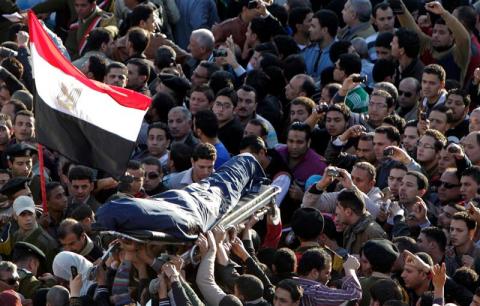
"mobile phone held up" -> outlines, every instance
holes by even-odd
[[[78,271],[76,267],[74,266],[72,266],[70,267],[71,271],[72,279],[73,279],[78,275]]]

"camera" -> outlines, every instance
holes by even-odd
[[[254,9],[258,8],[259,3],[258,0],[250,0],[248,3],[248,4],[247,8],[250,9]]]
[[[384,157],[389,157],[394,155],[394,149],[392,148],[386,148],[383,153]]]
[[[388,4],[389,4],[394,14],[403,14],[403,8],[400,0],[388,0]]]
[[[226,57],[227,55],[227,50],[223,49],[214,49],[213,52],[213,57]]]
[[[327,111],[329,107],[327,104],[321,103],[321,104],[317,106],[317,112],[319,113],[323,113],[327,112]]]
[[[361,83],[366,83],[367,81],[367,76],[365,75],[361,76],[356,76],[352,78],[353,83],[354,82]]]
[[[448,152],[452,154],[455,154],[460,152],[460,149],[456,146],[452,146],[454,145],[448,147]]]
[[[420,113],[420,119],[424,121],[428,119],[427,113],[423,111]]]
[[[337,169],[333,168],[329,168],[327,171],[327,175],[333,178],[335,178],[340,177],[340,173]]]

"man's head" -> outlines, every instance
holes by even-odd
[[[298,239],[302,242],[317,241],[323,230],[324,224],[324,219],[320,211],[315,208],[309,207],[302,207],[295,210],[292,216],[291,223],[292,229]],[[308,224],[312,226],[305,227],[305,224]]]
[[[245,127],[243,136],[245,137],[250,136],[257,136],[261,138],[265,141],[268,134],[268,128],[264,121],[256,118],[250,120]]]
[[[81,70],[89,79],[92,79],[97,81],[100,82],[104,81],[106,74],[107,65],[105,60],[99,56],[97,55],[91,55],[85,63]]]
[[[435,64],[430,64],[424,68],[421,85],[422,91],[423,96],[429,99],[433,99],[440,95],[441,91],[445,88],[446,73],[442,66]]]
[[[143,59],[135,58],[131,58],[127,63],[128,74],[127,79],[127,88],[134,89],[141,88],[146,85],[150,75],[150,69],[147,63]]]
[[[109,31],[104,28],[94,28],[89,34],[87,39],[87,43],[85,47],[85,51],[98,51],[103,53],[108,56],[110,53],[113,42],[112,36]]]
[[[235,115],[234,110],[237,105],[238,98],[237,94],[235,90],[231,88],[224,88],[217,93],[212,109],[216,116],[221,126],[229,122],[233,119]]]
[[[192,74],[191,79],[192,84],[195,86],[201,85],[208,84],[209,81],[211,77],[215,72],[220,70],[220,67],[214,63],[209,62],[205,60],[204,60],[200,62],[200,63],[195,69]]]
[[[131,195],[134,196],[140,192],[142,190],[145,172],[140,162],[135,160],[130,160],[127,165],[127,167],[125,175],[131,178],[131,182],[130,182],[128,187],[125,191],[126,193]]]
[[[470,113],[469,128],[469,132],[480,131],[480,108],[476,108]]]
[[[298,264],[297,270],[297,274],[302,277],[307,278],[314,281],[319,282],[325,285],[327,284],[331,277],[332,261],[331,257],[324,249],[320,248],[313,248],[304,252]]]
[[[294,159],[299,159],[303,157],[307,152],[309,148],[310,144],[310,135],[311,133],[310,128],[306,123],[295,122],[288,128],[287,139],[287,147],[289,158]]]
[[[278,283],[276,287],[275,292],[273,303],[274,306],[299,306],[301,300],[303,296],[303,290],[294,280],[288,279],[284,279]]]
[[[18,291],[19,285],[19,280],[20,278],[17,271],[17,266],[13,263],[9,261],[0,261],[0,281],[5,289],[3,290],[7,290],[10,289],[16,291]]]
[[[33,230],[37,225],[36,217],[35,212],[35,205],[32,198],[28,196],[19,196],[14,200],[13,205],[14,217],[17,222],[19,229],[23,232],[27,232]]]
[[[342,103],[334,104],[329,106],[326,112],[325,117],[325,127],[329,135],[335,137],[343,133],[348,127],[349,122],[351,115],[350,108],[346,104]]]
[[[85,204],[82,204],[78,206],[71,212],[71,217],[80,223],[87,235],[90,235],[92,232],[92,225],[95,221],[95,215],[92,209],[89,205]]]
[[[413,254],[409,253],[411,254],[406,255],[405,262],[401,276],[405,283],[405,287],[409,289],[416,290],[426,286],[430,283],[431,271],[431,264],[432,260],[428,254],[424,253],[419,253]]]
[[[347,225],[351,225],[355,224],[358,220],[365,212],[365,202],[361,194],[358,190],[354,189],[344,189],[338,194],[337,198],[337,202],[335,212],[338,221],[342,223]]]
[[[289,101],[302,96],[306,97],[310,97],[314,94],[316,89],[315,87],[315,83],[312,77],[308,75],[304,74],[300,74],[293,77],[285,87],[285,96]]]
[[[345,4],[342,13],[343,20],[347,25],[351,27],[359,23],[368,22],[370,21],[372,10],[372,6],[370,1],[366,0],[348,0]]]
[[[248,274],[243,274],[236,279],[234,283],[234,292],[237,297],[244,303],[250,302],[262,298],[264,289],[264,287],[260,279],[254,275]]]
[[[421,85],[420,87],[420,82],[416,79],[412,77],[408,77],[401,80],[398,89],[398,102],[399,106],[405,109],[410,109],[416,106],[418,102],[420,95]]]
[[[402,289],[394,280],[390,279],[380,279],[373,284],[370,288],[369,291],[371,298],[370,302],[370,306],[381,306],[385,305],[387,301],[393,301],[391,300],[401,301],[403,298]]]
[[[34,114],[30,111],[26,110],[22,110],[15,114],[14,123],[14,135],[18,142],[32,139],[35,135],[35,121]]]
[[[74,166],[69,170],[68,175],[70,189],[72,193],[73,201],[79,203],[85,203],[90,196],[94,188],[94,173],[92,169],[84,166]]]
[[[75,0],[74,2],[74,6],[76,14],[77,14],[78,18],[82,20],[86,18],[92,13],[96,6],[96,1],[94,0]]]
[[[162,180],[163,175],[162,166],[158,158],[152,157],[148,157],[141,161],[145,172],[145,177],[143,187],[148,192],[153,190],[159,186]]]
[[[408,171],[403,178],[401,186],[399,190],[399,199],[401,203],[406,204],[412,204],[416,202],[418,197],[423,197],[428,189],[428,180],[425,175],[419,172],[415,171]]]
[[[213,92],[209,86],[205,84],[201,84],[203,85],[198,85],[193,88],[190,94],[189,105],[189,109],[194,116],[198,111],[203,110],[207,110],[211,109],[213,102],[215,97]]]
[[[180,140],[187,136],[191,132],[192,122],[192,116],[190,112],[186,108],[181,106],[178,106],[171,109],[168,114],[168,126],[171,135],[174,140]]]
[[[452,217],[450,225],[450,230],[449,234],[450,238],[450,243],[456,248],[466,249],[464,248],[472,244],[476,229],[476,221],[466,212],[456,212]]]
[[[128,78],[128,68],[123,63],[119,62],[113,62],[107,66],[104,82],[105,84],[110,85],[116,86],[124,88],[126,87]]]
[[[417,161],[422,165],[429,169],[434,165],[438,163],[439,154],[442,149],[446,146],[447,141],[444,135],[440,132],[432,129],[428,129],[425,133],[419,140],[417,147]]]
[[[356,54],[350,53],[340,55],[339,59],[335,64],[333,75],[334,80],[338,82],[343,82],[346,78],[352,74],[356,73],[357,74],[361,72],[362,65],[360,57]]]
[[[198,112],[194,117],[194,133],[198,136],[200,140],[204,141],[209,140],[216,139],[218,135],[219,126],[217,118],[213,111],[209,110],[203,110]]]
[[[155,157],[159,158],[166,154],[168,146],[170,145],[171,137],[168,127],[165,123],[161,122],[156,122],[149,125],[147,133],[147,146],[149,154]]]
[[[449,202],[455,203],[461,200],[460,191],[461,184],[459,179],[457,175],[457,168],[447,168],[441,175],[440,180],[440,184],[437,192],[438,198],[441,204],[445,204]]]
[[[64,287],[59,285],[54,286],[48,290],[48,292],[46,296],[46,306],[59,306],[68,305],[70,300],[70,294],[68,290]]]
[[[0,113],[0,145],[4,146],[8,144],[10,141],[12,136],[13,130],[12,122],[10,118],[7,115]]]
[[[81,223],[74,219],[70,218],[65,218],[60,224],[57,231],[58,235],[58,239],[60,242],[64,251],[68,251],[80,254],[85,247],[87,242],[87,235]]]
[[[462,145],[466,154],[473,164],[478,165],[480,162],[480,131],[473,131],[475,132],[471,132],[463,139],[462,140]]]
[[[377,160],[382,160],[384,157],[384,151],[387,146],[399,146],[401,141],[401,137],[399,131],[395,127],[387,126],[381,126],[377,128],[376,127],[373,141],[375,154]]]
[[[313,13],[311,9],[307,7],[297,7],[289,11],[288,25],[292,30],[294,34],[298,34],[303,36],[308,37],[309,33],[309,30],[313,15]]]
[[[146,4],[142,4],[135,6],[129,15],[130,27],[139,27],[151,33],[155,32],[156,27],[154,17],[154,6]]]
[[[67,202],[68,202],[66,193],[62,185],[58,182],[50,182],[46,184],[46,188],[47,202],[48,211],[55,212],[61,212],[63,213],[67,206]]]
[[[256,92],[254,88],[248,85],[242,85],[237,91],[238,101],[237,105],[235,109],[235,112],[240,119],[252,118],[255,113],[257,105]]]
[[[402,184],[404,176],[405,176],[408,171],[406,167],[406,166],[399,162],[393,164],[392,168],[390,170],[388,178],[388,187],[390,191],[394,198],[398,199],[399,195],[400,188]]]
[[[453,123],[454,123],[453,118],[453,113],[451,109],[444,105],[436,105],[431,111],[428,118],[430,124],[429,129],[433,129],[445,134],[447,130],[451,128]]]
[[[378,272],[386,274],[389,274],[391,270],[393,265],[399,256],[399,252],[397,248],[390,240],[384,239],[373,239],[366,242],[362,247],[360,254],[360,263],[364,262],[364,261],[368,262],[372,272]]]
[[[214,48],[215,40],[213,34],[210,30],[206,29],[197,29],[192,32],[190,38],[188,48],[190,51],[193,58],[199,60],[203,60],[208,59],[211,53]]]
[[[452,119],[453,123],[457,123],[465,119],[469,111],[470,101],[471,103],[469,94],[465,91],[460,89],[453,89],[448,91],[447,98],[445,104],[445,106],[452,110]]]
[[[299,122],[304,122],[311,114],[315,106],[315,102],[311,99],[307,97],[299,97],[294,99],[293,99],[290,104],[290,123]]]
[[[383,2],[376,5],[373,10],[373,17],[374,23],[378,30],[378,32],[393,32],[394,30],[395,17],[394,16],[393,11],[388,3]]]
[[[454,40],[454,36],[453,34],[442,18],[437,18],[439,19],[436,19],[433,27],[432,36],[432,45],[435,49],[442,50],[443,50],[453,45]]]
[[[270,160],[267,155],[267,149],[266,145],[264,141],[261,137],[254,135],[248,135],[243,137],[240,143],[240,153],[249,153],[253,155],[256,159],[262,166],[264,168],[266,168],[270,162]]]
[[[313,17],[310,25],[309,32],[310,40],[316,42],[320,42],[324,41],[326,37],[331,41],[337,34],[339,23],[337,14],[330,10],[323,9],[316,12]]]
[[[355,149],[357,150],[355,152],[359,160],[367,162],[373,164],[376,162],[376,158],[374,150],[373,142],[374,134],[372,133],[365,133],[359,137],[359,139]]]
[[[199,143],[195,148],[191,159],[192,167],[192,178],[194,182],[197,182],[208,177],[213,173],[214,166],[217,155],[216,150],[214,146],[208,143]]]
[[[13,177],[29,177],[31,173],[32,167],[32,156],[38,151],[33,147],[24,143],[17,143],[11,145],[7,147],[5,152],[8,163],[8,166],[11,171]]]
[[[420,251],[428,253],[431,256],[435,254],[442,253],[444,252],[447,245],[447,239],[446,235],[444,231],[438,227],[427,227],[422,229],[417,239],[417,244]]]
[[[31,272],[34,276],[38,275],[39,268],[45,264],[46,257],[43,251],[34,245],[30,243],[22,241],[19,241],[14,244],[11,257],[12,261],[20,268],[26,269]]]
[[[373,126],[377,126],[381,125],[385,117],[386,117],[393,112],[395,105],[393,97],[387,92],[383,90],[375,90],[370,97],[368,108],[369,121]]]
[[[403,147],[409,154],[413,152],[416,152],[417,146],[418,141],[420,136],[418,130],[417,125],[418,123],[415,119],[414,121],[410,121],[405,125],[404,132],[402,136],[402,141],[401,143]]]
[[[474,166],[464,170],[461,176],[460,183],[461,184],[460,191],[463,200],[467,202],[471,200],[476,196],[478,192],[478,188],[480,187],[480,166]]]
[[[142,28],[138,27],[133,27],[128,30],[127,35],[127,40],[126,45],[127,51],[129,56],[137,56],[143,53],[146,49],[150,41],[150,37],[148,31]]]
[[[410,29],[404,28],[399,28],[395,33],[392,42],[391,41],[392,56],[396,59],[406,58],[415,59],[418,57],[420,50],[420,40],[418,34],[414,31]]]
[[[376,170],[374,166],[368,162],[357,162],[353,167],[351,174],[352,181],[358,189],[366,194],[373,188],[375,184]]]

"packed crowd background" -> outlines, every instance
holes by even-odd
[[[410,0],[278,0],[267,2],[259,0],[30,0],[0,0],[0,227],[0,305],[98,306],[117,305],[328,305],[419,306],[442,305],[479,306],[480,223],[480,2],[469,0],[422,1]],[[118,177],[73,162],[59,153],[37,145],[35,118],[35,80],[32,76],[26,10],[34,10],[59,50],[88,78],[110,85],[125,87],[152,98],[124,176]],[[273,184],[283,190],[276,197],[276,207],[262,220],[254,216],[233,228],[218,227],[197,237],[200,265],[187,264],[169,248],[122,239],[107,241],[95,231],[95,213],[105,202],[123,198],[149,198],[169,189],[179,189],[209,177],[234,155],[251,152]],[[46,178],[46,205],[42,205],[41,170]],[[39,147],[46,167],[39,167]]]

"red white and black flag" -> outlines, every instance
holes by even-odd
[[[36,90],[35,114],[36,120],[36,130],[38,141],[47,147],[60,153],[77,163],[103,170],[113,176],[123,175],[141,127],[142,121],[150,103],[150,98],[127,89],[106,85],[87,78],[60,53],[32,11],[28,15],[31,53]]]

